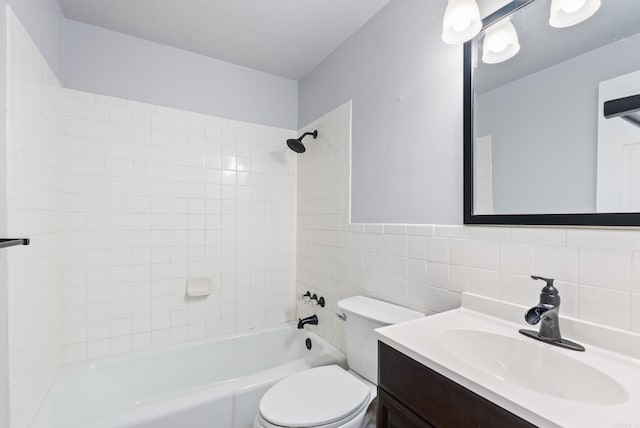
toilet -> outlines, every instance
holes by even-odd
[[[396,305],[361,296],[356,296],[338,301],[338,307],[346,314],[345,326],[346,352],[349,371],[335,365],[312,368],[302,371],[283,379],[268,390],[261,399],[253,428],[362,428],[368,406],[377,395],[377,339],[374,332],[376,328],[423,317],[425,314]]]

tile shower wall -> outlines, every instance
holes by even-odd
[[[66,363],[243,330],[289,320],[294,317],[296,156],[286,149],[285,139],[294,137],[293,131],[234,121],[78,91],[64,90],[64,131],[63,149],[66,233],[65,246],[64,352]],[[185,296],[186,278],[210,278],[214,289],[209,297],[189,298]]]
[[[604,229],[447,226],[443,225],[349,224],[350,105],[346,104],[309,125],[308,129],[318,129],[321,136],[298,161],[297,295],[309,290],[325,297],[328,303],[324,309],[297,301],[299,316],[317,313],[321,321],[316,331],[344,350],[343,323],[336,317],[338,300],[358,294],[393,302],[428,313],[440,312],[459,306],[462,292],[466,291],[524,305],[537,304],[539,291],[544,284],[529,279],[531,273],[555,278],[562,297],[561,314],[640,333],[640,231]]]
[[[11,10],[7,7],[7,126],[7,204],[8,232],[11,237],[30,237],[32,241],[29,247],[16,247],[6,250],[8,259],[10,422],[10,427],[27,427],[62,366],[62,316],[63,256],[62,181],[60,148],[61,140],[60,116],[58,109],[61,87],[54,74],[28,34]]]

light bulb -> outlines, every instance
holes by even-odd
[[[508,18],[491,26],[486,32],[483,44],[483,50],[482,61],[488,64],[496,64],[508,60],[517,54],[520,49],[517,32],[515,28]]]
[[[585,5],[586,1],[587,0],[565,0],[561,7],[564,12],[570,14],[572,14],[580,10]]]
[[[572,26],[584,21],[597,12],[601,5],[601,0],[552,0],[551,5],[549,23],[552,27],[561,28]]]
[[[451,27],[457,32],[461,32],[467,29],[471,23],[471,18],[468,14],[461,11],[457,11],[452,17],[451,23]]]
[[[448,4],[445,13],[443,21],[443,29],[442,38],[446,43],[453,44],[460,44],[472,39],[480,32],[482,25],[478,6],[475,0],[448,0]]]
[[[507,37],[503,34],[498,34],[500,35],[497,35],[491,47],[491,51],[498,53],[500,53],[504,51],[509,45],[509,41]]]

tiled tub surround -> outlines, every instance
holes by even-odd
[[[63,280],[62,159],[60,154],[61,134],[61,116],[58,110],[61,87],[49,66],[11,9],[7,7],[7,153],[6,166],[8,199],[7,203],[8,237],[32,237],[31,246],[5,249],[8,258],[10,418],[11,427],[26,427],[54,381],[62,366],[62,288]]]
[[[311,327],[344,351],[343,325],[334,313],[339,312],[335,302],[345,297],[360,294],[394,302],[428,313],[445,311],[459,306],[461,292],[466,291],[524,305],[535,305],[538,301],[538,293],[544,284],[530,279],[530,274],[554,277],[562,298],[560,314],[640,333],[640,230],[627,230],[572,228],[479,227],[435,225],[403,225],[349,224],[349,199],[350,105],[346,104],[306,127],[319,130],[322,137],[307,146],[307,152],[298,158],[297,294],[310,290],[325,297],[328,306],[322,308],[298,302],[299,317],[317,313],[320,319],[319,327]]]
[[[294,137],[294,132],[65,89],[63,106],[65,129],[63,144],[66,231],[64,321],[66,363],[249,329],[292,319],[294,315],[296,155],[286,149],[285,140]],[[209,297],[185,298],[186,278],[212,278],[213,291]]]

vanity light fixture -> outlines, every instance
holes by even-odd
[[[520,46],[516,30],[509,18],[505,18],[504,20],[495,24],[488,29],[484,37],[482,61],[488,64],[496,64],[508,60],[517,54],[520,50]]]
[[[482,25],[478,6],[475,0],[448,0],[448,4],[445,13],[443,23],[443,30],[442,37],[443,41],[449,44],[460,44],[472,39],[480,32]]]
[[[601,0],[552,0],[551,5],[551,10],[549,22],[550,25],[557,28],[563,28],[575,25],[591,17],[601,6]]]

